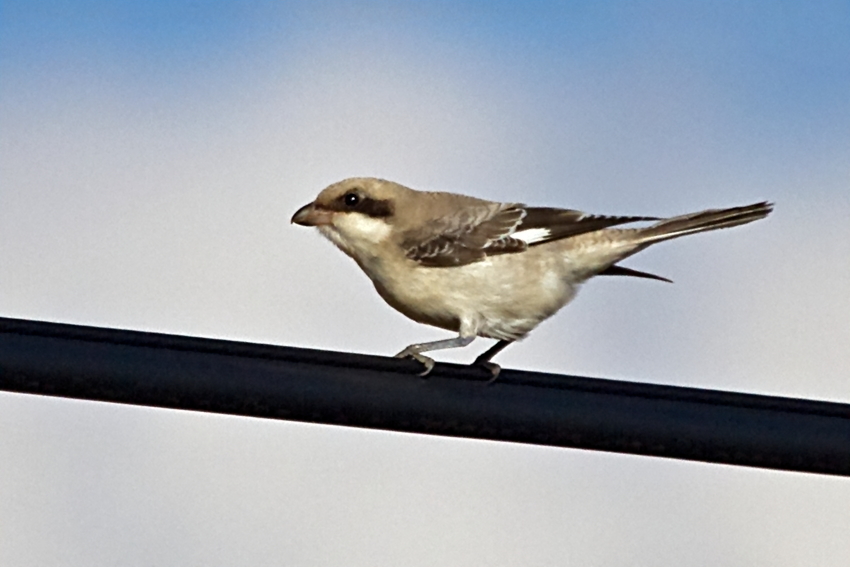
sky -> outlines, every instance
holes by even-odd
[[[850,3],[842,2],[236,2],[228,1],[0,2],[0,316],[389,355],[411,343],[450,337],[446,332],[416,324],[385,306],[356,265],[311,230],[289,224],[291,214],[329,184],[350,176],[379,176],[416,188],[609,214],[662,216],[768,200],[777,203],[773,216],[756,224],[652,247],[625,265],[670,277],[676,284],[602,277],[587,284],[573,303],[497,358],[504,367],[846,402],[850,397]],[[0,393],[0,565],[617,565],[844,566],[850,553],[850,485],[842,479],[593,452],[371,431]],[[482,338],[464,350],[436,355],[438,361],[469,362],[490,344]]]

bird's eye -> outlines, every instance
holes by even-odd
[[[346,206],[351,207],[355,207],[360,201],[359,195],[353,192],[349,192],[344,195],[343,199]]]

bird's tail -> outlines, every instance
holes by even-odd
[[[746,224],[766,217],[773,210],[773,203],[761,202],[750,205],[723,209],[714,209],[678,216],[663,220],[649,227],[640,230],[640,245],[647,245],[691,234]]]

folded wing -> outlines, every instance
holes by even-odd
[[[486,203],[467,207],[428,225],[405,233],[401,244],[407,257],[427,267],[441,267],[460,266],[482,260],[488,256],[521,252],[532,246],[627,223],[657,219],[653,217],[588,215],[579,211],[566,209],[525,207],[519,204]]]

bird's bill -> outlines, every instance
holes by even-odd
[[[313,202],[300,208],[292,217],[291,222],[297,224],[304,226],[318,226],[331,224],[333,211],[317,208]]]

